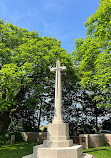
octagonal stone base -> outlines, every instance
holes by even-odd
[[[74,145],[70,147],[55,148],[43,148],[45,147],[41,148],[38,148],[38,153],[37,151],[38,158],[79,158],[82,154],[82,146],[80,145]]]
[[[33,154],[23,157],[24,158],[93,158],[93,156],[87,154],[83,154],[82,149],[82,145],[79,145],[73,144],[73,141],[69,139],[69,124],[64,123],[58,124],[48,124],[47,140],[45,140],[43,141],[43,145],[35,146],[33,149]]]
[[[22,157],[25,158],[93,158],[93,156],[88,154],[83,154],[82,151],[82,146],[80,145],[74,145],[70,147],[58,148],[46,148],[42,145],[38,145],[40,146],[35,146],[33,149],[33,154]]]

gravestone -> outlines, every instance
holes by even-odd
[[[70,140],[69,137],[69,125],[68,123],[64,123],[62,115],[62,98],[61,81],[61,71],[65,71],[67,67],[63,66],[61,68],[60,63],[60,62],[61,61],[57,60],[55,68],[51,68],[50,71],[52,72],[56,72],[55,83],[55,111],[54,118],[52,123],[48,124],[47,140],[44,140],[42,145],[37,146],[33,147],[33,154],[23,157],[24,158],[93,158],[93,156],[88,154],[83,154],[82,150],[82,146],[80,145],[73,144],[73,140]]]
[[[15,135],[11,135],[11,144],[14,144],[15,142]]]

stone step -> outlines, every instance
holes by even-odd
[[[33,158],[33,154],[28,155],[21,158]]]
[[[70,147],[63,147],[59,148],[61,147],[56,148],[52,147],[54,148],[49,148],[45,147],[41,148],[38,148],[37,155],[39,157],[33,157],[36,158],[80,158],[80,157],[82,154],[82,146],[80,145],[74,145]]]
[[[56,147],[54,148],[63,147],[69,147],[73,145],[73,140],[69,140],[57,141],[44,140],[43,145],[47,147]]]
[[[37,153],[39,148],[43,148],[43,143],[42,145],[38,145],[33,147],[33,158],[38,158],[37,154],[38,155],[38,153]]]
[[[81,154],[83,155],[79,158],[94,158],[94,156],[89,154]]]
[[[22,157],[23,158],[59,158],[57,157],[61,158],[59,157],[70,158],[93,158],[95,157],[89,154],[82,153],[82,147],[83,146],[79,145],[74,144],[74,145],[70,147],[65,147],[61,148],[57,147],[59,148],[50,148],[44,147],[43,143],[42,145],[34,146],[33,149],[33,154]]]

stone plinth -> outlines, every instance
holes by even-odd
[[[37,151],[38,157],[39,158],[79,158],[82,154],[82,149],[81,145],[74,145],[70,147],[66,147],[54,148],[48,148],[42,147],[44,148],[38,148],[38,153]]]
[[[47,139],[48,139],[52,141],[56,141],[67,140],[69,139],[69,124],[64,123],[58,124],[50,124],[52,123],[48,124],[48,128]]]
[[[73,145],[73,141],[71,140],[69,140],[69,125],[64,123],[60,123],[62,124],[48,124],[48,128],[47,139],[49,140],[46,140],[42,143],[47,147],[53,147],[51,148],[56,147],[54,148],[63,147],[69,147]]]
[[[40,145],[38,146],[34,146],[33,150],[33,154],[28,155],[21,158],[93,158],[93,156],[88,154],[83,154],[82,151],[82,146],[80,145],[74,145],[70,147],[54,148],[49,148],[42,146],[44,145]]]

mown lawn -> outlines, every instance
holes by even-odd
[[[33,151],[33,146],[38,145],[38,143],[26,142],[22,142],[20,143],[16,143],[12,145],[1,145],[0,148],[0,158],[23,158],[21,157],[32,153]],[[83,152],[88,153],[95,156],[95,158],[111,158],[111,145],[109,148],[109,146],[107,147],[102,147],[87,149],[83,150]]]
[[[84,152],[95,156],[95,158],[111,158],[111,146],[107,146],[107,148],[105,145],[104,147],[100,147],[94,148],[86,149],[82,152]]]
[[[33,146],[38,145],[38,143],[30,142],[26,143],[28,142],[23,142],[19,143],[16,143],[12,145],[0,145],[0,158],[23,158],[21,157],[32,153],[33,151]]]

